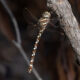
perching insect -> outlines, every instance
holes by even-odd
[[[53,27],[53,24],[50,23],[50,20],[52,19],[50,19],[52,15],[51,12],[45,11],[42,15],[42,16],[39,20],[34,16],[33,15],[26,7],[26,9],[30,14],[33,18],[34,17],[35,20],[38,20],[38,24],[40,27],[39,34],[38,32],[37,38],[35,42],[34,47],[32,51],[32,54],[29,67],[28,72],[31,73],[33,66],[36,53],[38,45],[39,42],[42,35],[45,30],[45,29],[48,30],[50,29],[47,29],[46,28],[48,24],[49,22]],[[55,23],[55,18],[53,22],[54,22],[54,25],[56,22],[58,22],[57,20]],[[60,32],[56,30],[56,32],[60,33]],[[53,28],[52,31],[54,30],[55,31]],[[55,27],[57,25],[54,26]],[[32,23],[32,25],[33,25],[33,24]]]
[[[29,70],[28,68],[29,73],[31,73],[33,66],[35,56],[38,44],[40,40],[42,34],[46,28],[46,27],[50,20],[51,14],[47,11],[45,11],[42,16],[39,20],[39,24],[41,27],[39,33],[35,42],[34,47],[32,53],[31,59],[30,61]]]

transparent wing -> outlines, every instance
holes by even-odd
[[[33,28],[36,29],[37,28],[39,30],[40,29],[40,26],[38,21],[39,21],[37,17],[33,15],[33,13],[28,8],[25,8],[25,12],[24,13],[25,13],[25,15],[28,15],[26,16],[27,19],[26,20],[28,24],[28,25],[32,26],[32,30]],[[58,28],[59,26],[58,25],[59,25],[59,20],[56,18],[56,16],[55,17],[53,13],[51,13],[51,18],[50,18],[50,22],[48,23],[47,28],[49,28],[50,27],[51,29],[46,29],[47,31],[50,31],[50,30],[55,32],[55,31],[59,33],[59,31],[58,30],[55,30],[55,28]],[[54,29],[54,30],[53,30]]]

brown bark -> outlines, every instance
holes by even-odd
[[[61,25],[65,26],[63,27],[62,28],[66,34],[69,39],[71,43],[73,48],[77,54],[79,60],[80,54],[80,30],[79,25],[73,13],[70,5],[68,1],[69,0],[48,0],[48,5],[47,3],[48,7],[51,7],[54,12],[54,9],[56,13],[60,19]]]

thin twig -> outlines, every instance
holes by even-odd
[[[21,45],[14,41],[13,42],[18,49],[21,53],[25,60],[28,65],[29,65],[29,60],[26,54]],[[42,80],[42,79],[39,75],[35,68],[33,66],[33,70],[32,71],[38,80]]]
[[[21,43],[21,38],[20,33],[17,22],[11,11],[8,7],[4,0],[0,0],[6,10],[10,17],[12,21],[15,28],[16,33],[17,41],[14,40],[12,41],[14,45],[18,48],[21,54],[25,60],[28,65],[29,65],[29,60],[26,53],[23,49]],[[38,80],[42,80],[42,79],[34,67],[33,70],[34,71],[32,71],[35,76],[37,79]]]
[[[21,40],[20,33],[17,22],[11,11],[8,7],[4,0],[0,0],[2,4],[6,10],[10,17],[12,21],[15,28],[17,41],[20,45],[21,44]]]

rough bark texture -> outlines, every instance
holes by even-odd
[[[72,46],[77,54],[78,56],[79,61],[80,61],[79,56],[80,58],[80,30],[79,25],[73,13],[70,5],[68,1],[69,0],[48,0],[48,5],[47,3],[48,7],[51,7],[53,11],[54,9],[55,11],[59,17],[60,19],[61,24],[65,27],[62,27],[69,39],[72,45]]]

